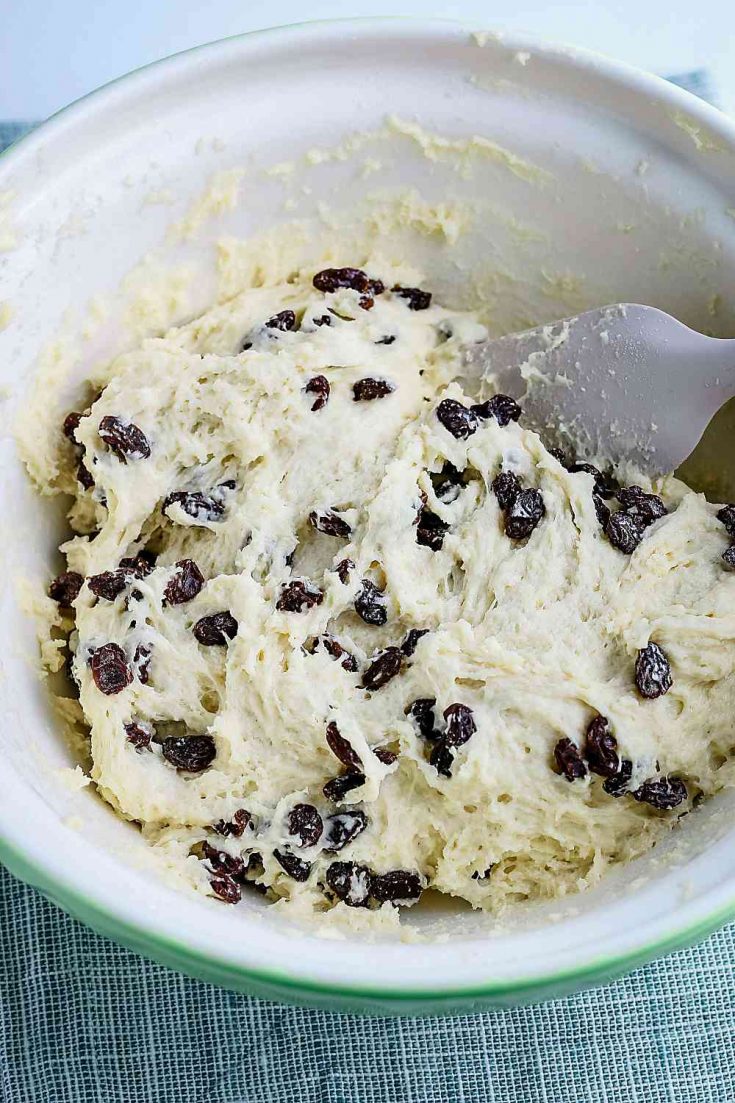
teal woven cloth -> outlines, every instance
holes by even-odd
[[[730,1103],[735,1097],[735,927],[728,927],[702,945],[646,967],[607,987],[538,1006],[449,1019],[370,1019],[265,1003],[187,979],[98,937],[0,869],[0,1098],[3,1103],[686,1103]]]
[[[696,948],[673,955],[606,987],[542,1005],[452,1019],[369,1019],[272,1004],[231,993],[181,976],[98,937],[0,868],[0,1103],[598,1103],[731,1103],[735,1098],[735,925],[724,929]],[[0,149],[27,128],[20,124],[0,124]],[[685,87],[707,95],[702,73],[674,78]]]

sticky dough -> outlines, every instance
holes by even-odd
[[[414,312],[400,295],[385,292],[365,311],[355,290],[315,291],[308,272],[280,286],[255,288],[113,362],[106,387],[76,431],[96,488],[86,492],[75,482],[73,447],[64,442],[72,526],[78,534],[63,547],[70,568],[89,578],[145,547],[158,553],[155,570],[110,602],[83,588],[75,603],[74,670],[91,736],[92,776],[101,794],[204,893],[211,894],[209,865],[200,858],[203,839],[234,856],[261,854],[256,880],[297,913],[342,909],[348,922],[377,922],[393,905],[352,910],[323,893],[326,870],[336,860],[359,863],[376,872],[416,871],[423,884],[483,908],[577,891],[656,844],[698,797],[732,782],[735,648],[735,578],[720,562],[727,538],[714,507],[671,477],[656,487],[670,509],[629,557],[609,544],[595,516],[591,474],[568,472],[530,429],[488,418],[466,440],[453,437],[435,416],[441,397],[470,403],[457,384],[462,345],[484,335],[476,319],[435,306]],[[633,761],[633,785],[664,772],[684,778],[690,799],[672,812],[658,811],[627,796],[611,798],[593,773],[570,783],[555,770],[553,747],[565,736],[581,746],[586,726],[598,712],[608,718],[621,756]],[[429,763],[430,746],[405,711],[418,698],[434,698],[437,727],[447,706],[459,702],[471,708],[477,730],[455,753],[450,778]],[[336,855],[325,850],[329,832],[306,848],[287,832],[288,813],[299,803],[314,804],[322,817],[357,807],[367,815],[368,828]],[[542,492],[546,515],[526,542],[509,540],[491,483],[503,466]],[[109,641],[121,645],[130,663],[139,645],[150,650],[149,678],[108,696],[100,692],[90,673],[89,654]],[[161,755],[160,737],[170,733],[210,733],[217,748],[213,764],[198,774],[179,771]],[[672,663],[673,688],[658,700],[643,700],[634,685],[635,654],[653,638]],[[377,650],[401,644],[411,628],[430,629],[394,678],[374,693],[362,688],[361,678]],[[323,797],[323,785],[344,771],[324,737],[332,721],[360,759],[366,780],[336,804]],[[150,456],[121,462],[97,432],[106,414],[137,424],[150,442]],[[228,480],[222,517],[210,520],[161,503],[172,490],[210,492]],[[207,583],[193,601],[166,605],[163,590],[182,559],[194,559]],[[238,621],[237,636],[226,646],[201,646],[192,629],[201,618],[226,609]],[[295,613],[275,608],[284,584],[306,578],[323,592],[322,603]],[[368,625],[354,611],[363,578],[385,591],[386,625]],[[423,501],[449,527],[439,551],[418,544],[416,519]],[[462,488],[439,501],[431,477],[448,461],[464,474]],[[242,836],[219,837],[208,826],[245,808],[253,819]],[[340,538],[314,530],[309,514],[335,510],[352,531]],[[395,390],[374,401],[354,401],[353,384],[366,377],[389,381]],[[308,881],[293,880],[273,854],[292,852],[311,866]],[[356,659],[354,672],[314,642],[326,632]],[[329,401],[317,412],[305,384],[317,374],[329,379]],[[131,721],[157,733],[149,749],[136,749],[125,737]],[[263,325],[282,310],[294,310],[301,328],[284,333]],[[380,761],[375,747],[395,751],[395,763]],[[346,559],[356,564],[341,577],[335,567]],[[367,269],[391,286],[393,273]]]

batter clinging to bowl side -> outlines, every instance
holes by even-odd
[[[456,383],[463,345],[485,335],[475,318],[438,307],[425,289],[398,282],[387,266],[305,272],[281,286],[256,288],[113,363],[106,388],[83,414],[70,414],[65,423],[67,472],[53,485],[74,494],[67,572],[51,584],[62,624],[73,618],[73,673],[91,732],[92,775],[102,795],[177,861],[196,888],[234,904],[252,884],[306,912],[339,907],[347,917],[383,916],[432,887],[483,907],[574,892],[654,845],[695,801],[732,782],[735,658],[735,506],[717,509],[673,478],[630,486],[544,446],[512,400],[498,395],[478,405]]]

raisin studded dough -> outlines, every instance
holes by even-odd
[[[649,526],[631,555],[612,545],[597,519],[591,473],[569,472],[521,422],[485,415],[466,436],[449,430],[436,416],[440,399],[472,403],[456,383],[462,345],[485,335],[477,320],[395,291],[317,290],[310,271],[281,286],[256,288],[114,361],[104,390],[64,445],[75,535],[64,547],[70,569],[89,580],[145,548],[156,555],[154,570],[126,575],[121,593],[97,597],[85,582],[74,602],[73,667],[91,737],[92,775],[102,796],[146,835],[199,891],[235,900],[249,878],[298,913],[338,909],[349,921],[374,922],[428,886],[485,908],[574,892],[654,845],[698,797],[731,783],[735,676],[735,576],[721,560],[729,539],[714,507],[671,477],[657,484],[669,513]],[[568,738],[583,756],[586,728],[597,715],[605,717],[631,774],[618,797],[604,790],[605,778],[589,770],[569,781],[558,742]],[[492,483],[501,469],[540,492],[545,512],[527,538],[510,539]],[[635,656],[654,640],[670,664],[672,687],[656,700],[643,697],[635,683]],[[663,776],[684,782],[687,797],[668,810],[634,798],[631,791]],[[416,701],[435,701],[425,735],[407,710]],[[402,646],[410,629],[429,630],[381,663],[367,674],[377,653]],[[105,417],[140,429],[120,443]],[[192,583],[174,564],[193,560],[204,581]],[[80,456],[95,485],[86,490],[73,475]],[[394,273],[364,267],[391,287]],[[388,874],[380,889],[370,889],[370,876]],[[196,629],[203,617],[230,614]],[[355,611],[360,593],[368,621]]]

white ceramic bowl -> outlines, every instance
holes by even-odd
[[[193,267],[198,277],[178,306],[185,313],[204,307],[213,293],[212,244],[224,234],[247,236],[264,226],[314,212],[318,200],[345,205],[372,188],[411,185],[434,200],[450,195],[477,205],[475,226],[456,241],[398,233],[395,247],[420,253],[431,286],[443,296],[466,302],[478,289],[494,297],[498,329],[620,299],[659,305],[691,324],[722,335],[735,333],[735,220],[735,127],[723,115],[665,82],[586,53],[525,40],[473,35],[457,25],[408,21],[355,21],[279,29],[216,43],[150,66],[89,96],[40,127],[0,160],[0,191],[15,193],[4,209],[16,246],[0,255],[1,298],[10,302],[14,315],[0,337],[0,381],[8,390],[1,458],[3,538],[0,854],[8,866],[88,924],[141,952],[208,980],[264,995],[339,1008],[448,1012],[553,995],[615,975],[654,955],[696,939],[735,913],[735,849],[727,796],[683,821],[672,844],[614,876],[567,907],[531,909],[494,936],[476,914],[409,916],[409,922],[450,932],[441,943],[326,941],[294,929],[255,902],[231,909],[172,890],[144,865],[144,848],[134,828],[119,821],[88,789],[73,790],[60,768],[72,764],[36,673],[35,629],[20,600],[21,579],[41,588],[55,568],[62,519],[30,491],[8,429],[28,387],[34,390],[33,365],[45,345],[92,296],[110,295],[146,251]],[[259,170],[382,126],[388,113],[419,122],[426,130],[455,138],[482,135],[551,174],[540,183],[487,148],[461,173],[440,153],[428,161],[413,138],[403,138],[289,174],[290,183]],[[165,225],[183,214],[214,172],[249,165],[238,202],[203,220],[199,237],[181,244],[164,244]],[[68,388],[123,340],[115,310],[82,341]],[[719,464],[735,471],[732,439]]]

